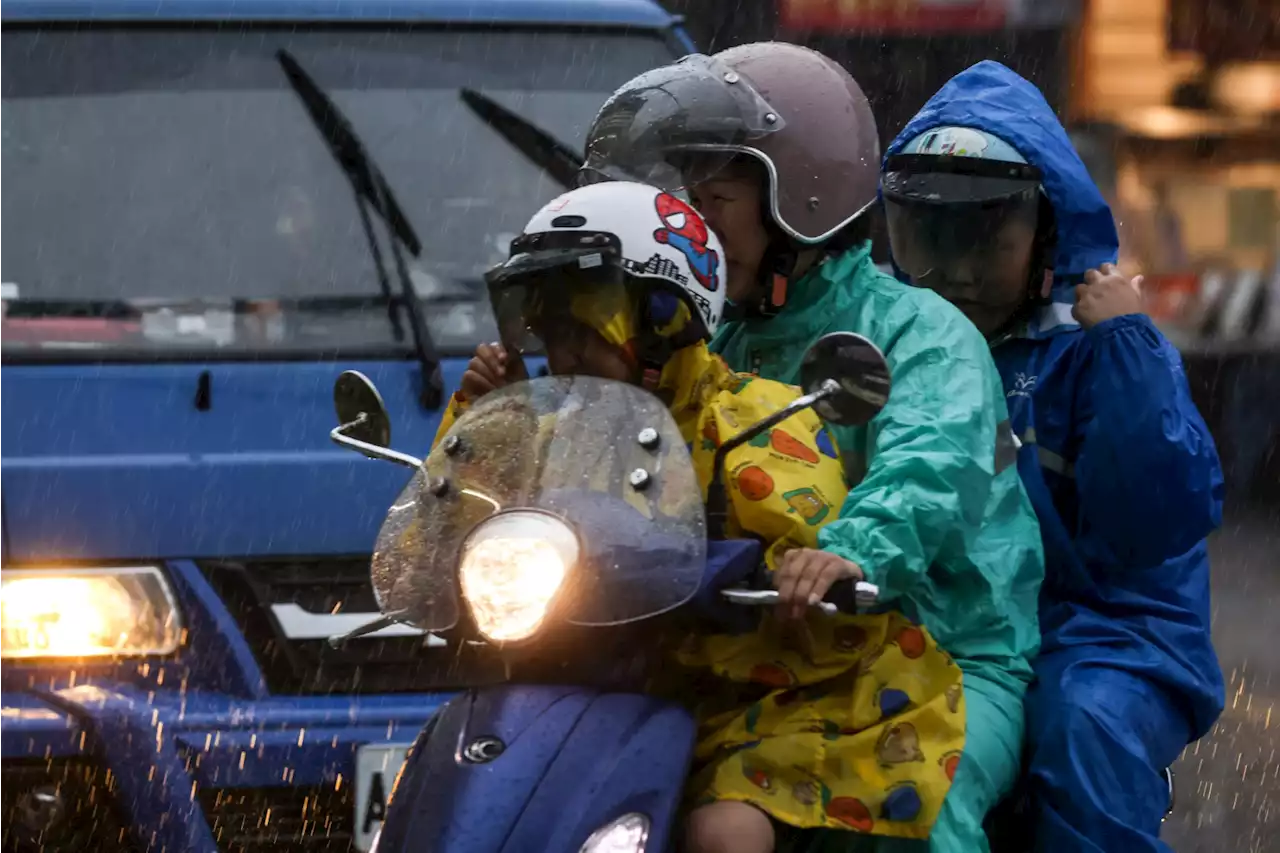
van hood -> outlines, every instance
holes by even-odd
[[[14,561],[148,559],[369,553],[387,510],[412,473],[399,465],[368,459],[330,443],[329,432],[336,424],[332,398],[333,381],[345,369],[361,370],[377,384],[391,416],[393,446],[416,456],[429,452],[442,411],[424,411],[416,400],[421,374],[415,361],[351,362],[8,365],[3,368],[2,477],[6,557]],[[466,362],[451,358],[442,365],[446,389],[456,388]],[[198,406],[197,393],[208,393]]]

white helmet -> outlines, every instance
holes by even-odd
[[[543,279],[555,271],[569,278],[620,281],[652,293],[670,293],[688,306],[692,321],[682,339],[709,339],[721,322],[724,309],[724,254],[720,242],[697,211],[686,202],[662,190],[639,183],[609,182],[574,189],[549,202],[530,219],[522,234],[511,243],[510,258],[485,274],[502,324],[501,293],[535,276]],[[655,326],[667,321],[661,317],[650,317]]]

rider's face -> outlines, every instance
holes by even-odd
[[[762,170],[733,169],[724,171],[690,188],[690,200],[720,239],[726,256],[727,283],[726,294],[730,300],[745,301],[758,286],[760,267],[769,242],[764,215],[765,196]]]
[[[1027,284],[1034,247],[1035,229],[1033,225],[1019,221],[1010,221],[994,234],[989,245],[950,262],[935,276],[925,276],[918,283],[934,290],[958,307],[983,334],[989,336],[1000,330],[1022,306],[1027,296]]]
[[[554,375],[584,375],[625,382],[632,382],[636,379],[634,365],[623,350],[609,342],[594,329],[580,322],[563,321],[544,338],[549,368]]]

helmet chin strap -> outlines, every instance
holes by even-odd
[[[674,348],[670,342],[653,332],[646,326],[637,339],[636,355],[639,364],[641,388],[651,393],[657,392],[664,367],[674,353]]]
[[[793,242],[780,234],[773,237],[762,258],[758,269],[756,293],[758,297],[747,300],[741,311],[746,317],[763,318],[772,318],[782,311],[786,304],[790,283],[797,266],[799,254]]]
[[[1057,243],[1056,217],[1052,206],[1047,197],[1041,194],[1036,233],[1033,246],[1030,272],[1028,278],[1028,305],[1034,307],[1048,304],[1051,300],[1051,292],[1046,292],[1045,283],[1048,282],[1051,290],[1054,275]]]
[[[686,336],[679,335],[674,339],[657,334],[655,330],[655,320],[647,303],[641,310],[635,350],[640,376],[640,384],[645,390],[657,395],[662,374],[666,365],[677,351],[692,344],[694,340]],[[695,309],[690,304],[689,308],[699,328],[703,328]]]

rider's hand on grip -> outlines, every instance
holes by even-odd
[[[781,565],[775,574],[775,582],[779,592],[778,614],[781,619],[804,620],[809,608],[822,601],[833,585],[840,581],[851,580],[855,582],[863,579],[863,573],[857,565],[836,555],[821,550],[797,548],[786,552],[783,556]]]
[[[517,354],[511,357],[501,343],[496,343],[482,344],[477,348],[475,356],[471,359],[461,381],[460,390],[463,398],[472,403],[488,393],[511,383],[521,381],[528,378],[523,359]]]

